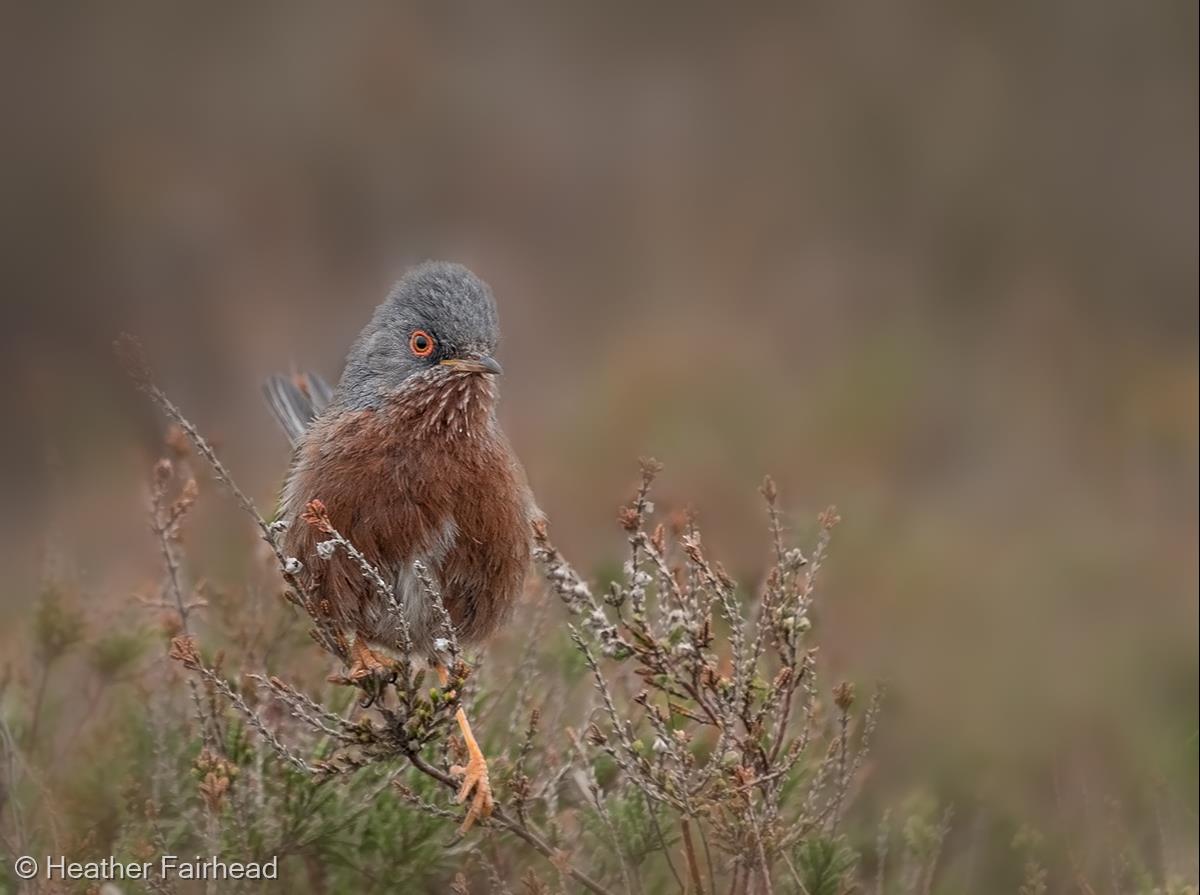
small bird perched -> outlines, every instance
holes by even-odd
[[[449,675],[434,643],[441,636],[438,619],[412,564],[418,560],[433,578],[461,642],[481,643],[504,621],[522,589],[531,553],[531,523],[537,511],[522,468],[496,420],[496,379],[502,368],[493,357],[499,334],[495,302],[488,287],[462,265],[428,261],[409,271],[395,286],[351,348],[338,386],[332,390],[318,376],[273,377],[264,385],[269,403],[293,444],[295,456],[283,491],[281,519],[288,523],[283,549],[302,563],[304,580],[350,643],[350,681],[391,674],[391,663],[382,650],[400,648],[400,633],[387,604],[351,559],[338,552],[326,560],[317,560],[317,546],[326,536],[300,519],[311,500],[323,502],[331,524],[394,584],[397,602],[403,607],[414,653],[429,657],[445,687]],[[460,707],[457,717],[469,755],[468,766],[451,769],[463,777],[459,802],[475,792],[463,829],[492,810],[487,764]]]

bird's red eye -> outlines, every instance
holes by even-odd
[[[415,330],[410,337],[410,349],[415,356],[422,357],[429,357],[433,352],[435,345],[433,338],[426,332],[422,330]]]

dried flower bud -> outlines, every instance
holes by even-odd
[[[662,463],[653,457],[646,457],[638,459],[644,485],[650,485],[655,477],[661,472],[664,467]]]
[[[665,552],[666,535],[664,525],[661,523],[656,526],[650,539],[650,543],[655,552],[661,554]]]
[[[607,742],[607,736],[594,722],[589,724],[586,733],[586,739],[591,745],[598,746],[604,746]]]
[[[819,514],[818,521],[821,527],[826,531],[831,530],[842,520],[837,511],[836,507],[831,505]]]
[[[170,658],[180,662],[189,668],[197,668],[200,664],[200,657],[196,647],[194,638],[187,636],[178,636],[172,640],[169,653]]]
[[[182,488],[178,497],[173,504],[170,511],[170,516],[175,522],[171,535],[174,540],[181,540],[181,531],[178,526],[179,522],[195,503],[199,493],[199,488],[195,478],[189,478]]]
[[[620,525],[627,532],[633,533],[638,530],[640,523],[640,515],[635,507],[629,506],[624,506],[619,509],[617,518]]]
[[[855,689],[853,684],[849,682],[842,682],[837,685],[834,690],[834,701],[836,706],[842,711],[849,711],[855,700]]]
[[[195,478],[189,478],[182,489],[179,500],[180,502],[189,504],[194,502],[199,492],[199,487]]]
[[[231,786],[232,775],[229,770],[237,770],[222,759],[216,758],[211,763],[212,769],[206,772],[198,788],[206,807],[210,813],[215,814],[220,813],[225,797]]]
[[[301,517],[307,524],[311,525],[326,534],[334,534],[334,529],[326,507],[322,501],[317,498],[308,503]]]
[[[793,674],[792,668],[785,666],[778,672],[771,685],[772,689],[776,691],[781,691],[788,683],[791,679]]]

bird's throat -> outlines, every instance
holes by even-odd
[[[402,421],[414,434],[445,437],[476,437],[482,434],[492,419],[496,400],[496,389],[491,377],[483,374],[443,370],[416,378],[393,397],[394,406]]]

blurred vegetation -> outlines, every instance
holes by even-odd
[[[826,682],[812,628],[818,612],[817,585],[839,517],[831,507],[820,515],[815,548],[802,552],[785,526],[772,479],[762,485],[774,562],[752,590],[739,586],[704,551],[692,516],[669,510],[658,524],[649,492],[659,464],[643,460],[641,484],[617,515],[630,549],[620,574],[599,591],[581,578],[537,526],[535,554],[544,579],[529,590],[514,625],[520,642],[461,664],[452,633],[450,682],[423,690],[426,672],[401,651],[390,679],[351,682],[335,671],[350,659],[343,643],[323,640],[326,622],[272,543],[273,529],[246,506],[271,548],[233,601],[217,594],[189,563],[184,530],[201,490],[177,429],[167,438],[175,453],[152,467],[149,515],[162,566],[158,585],[134,595],[116,623],[84,608],[68,583],[48,580],[34,610],[25,678],[0,687],[0,845],[9,856],[66,854],[77,860],[153,861],[160,854],[205,854],[227,861],[280,861],[278,883],[222,881],[219,891],[263,891],[286,885],[316,892],[483,891],[706,892],[842,895],[865,890],[910,895],[1010,884],[1024,895],[1093,888],[1094,877],[1116,894],[1193,895],[1198,889],[1170,859],[1172,794],[1156,793],[1158,828],[1148,839],[1123,828],[1114,802],[1103,796],[1110,819],[1103,854],[1088,855],[1068,832],[1055,852],[1032,826],[1015,830],[1009,855],[985,854],[986,871],[945,861],[956,812],[924,783],[912,780],[910,796],[883,810],[872,807],[875,767],[869,755],[880,714],[881,692],[857,712],[855,684]],[[499,801],[494,814],[466,833],[452,764],[467,754],[449,719],[460,703],[477,722]],[[145,882],[121,882],[116,891],[182,893],[213,888],[155,875]],[[0,881],[13,892],[93,891],[90,885],[18,880],[5,862]],[[329,525],[315,501],[309,524]],[[134,614],[158,620],[148,629]]]

